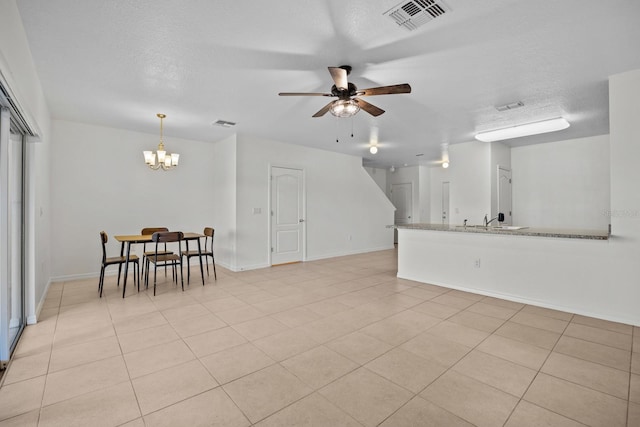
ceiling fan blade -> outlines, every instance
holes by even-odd
[[[408,83],[403,84],[393,85],[373,88],[363,89],[358,91],[358,96],[370,96],[377,95],[394,94],[411,93],[411,87]]]
[[[327,113],[335,101],[332,101],[325,106],[313,115],[312,117],[321,117]]]
[[[380,108],[369,103],[363,100],[356,98],[352,99],[360,106],[360,108],[373,116],[378,116],[384,113],[385,111]]]
[[[344,68],[336,67],[328,67],[330,73],[334,81],[336,88],[345,90],[348,89],[347,72]]]
[[[330,96],[335,96],[329,93],[308,93],[288,92],[282,92],[277,95],[282,96]]]

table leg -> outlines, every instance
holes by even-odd
[[[126,260],[124,269],[124,273],[123,294],[123,298],[125,297],[126,287],[127,278],[128,272],[128,267],[129,263],[130,253],[131,242],[127,242],[126,256]]]
[[[204,287],[204,273],[202,257],[201,246],[200,238],[198,238],[197,241],[199,255],[200,269],[201,271],[202,283]]]
[[[188,285],[190,282],[190,258],[187,254],[186,259],[187,257],[187,262],[188,280]],[[186,251],[185,251],[188,255],[189,251],[189,240],[185,240],[186,247]],[[181,260],[182,258],[182,254],[180,254],[181,256]]]
[[[119,264],[118,269],[118,279],[117,284],[119,288],[121,274],[122,270],[122,264]],[[123,241],[121,244],[121,250],[120,254],[121,258],[124,254],[125,244]]]

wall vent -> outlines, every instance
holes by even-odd
[[[217,120],[217,121],[213,123],[213,125],[218,126],[229,128],[234,126],[237,124],[234,122],[232,122],[224,120]]]
[[[452,10],[441,0],[413,0],[409,1],[403,1],[383,14],[390,17],[398,25],[412,31],[432,20],[443,15]]]

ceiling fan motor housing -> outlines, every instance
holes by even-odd
[[[340,99],[348,99],[351,97],[355,96],[357,92],[357,88],[354,84],[349,82],[348,85],[348,89],[342,89],[342,90],[337,88],[334,84],[331,89],[331,94],[334,96],[338,97]]]

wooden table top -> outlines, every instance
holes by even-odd
[[[118,241],[124,243],[146,243],[152,241],[152,234],[146,235],[114,235],[113,237]],[[200,238],[205,237],[203,234],[199,233],[188,232],[184,232],[184,240],[194,240]]]

